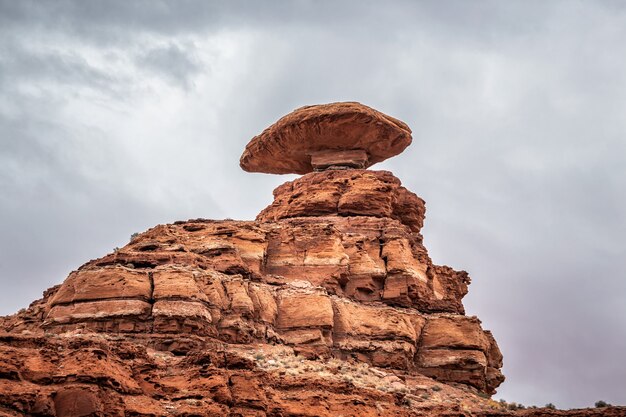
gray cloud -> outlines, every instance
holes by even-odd
[[[192,88],[192,80],[194,75],[201,71],[201,64],[193,53],[193,46],[191,51],[187,51],[174,44],[169,44],[165,46],[154,48],[148,51],[139,58],[139,65],[144,65],[156,72],[157,74],[169,79],[178,84],[184,89]]]
[[[626,62],[621,51],[626,40],[626,9],[618,2],[587,3],[551,2],[398,2],[382,7],[376,2],[159,2],[0,1],[0,250],[0,314],[8,314],[24,306],[85,261],[125,244],[130,234],[160,223],[195,217],[251,219],[271,200],[271,189],[290,178],[242,172],[237,161],[246,141],[285,113],[304,104],[356,99],[406,121],[414,131],[414,144],[401,155],[376,167],[390,170],[428,202],[424,239],[435,262],[468,270],[474,279],[465,306],[492,329],[504,353],[506,381],[497,397],[539,406],[551,401],[561,407],[590,406],[598,399],[626,404],[626,366],[621,357],[626,345],[625,277],[626,187]]]

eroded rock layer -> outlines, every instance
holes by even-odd
[[[475,395],[463,385],[454,386],[439,383],[422,375],[376,368],[363,363],[337,359],[311,360],[295,354],[291,348],[279,345],[257,344],[238,345],[211,340],[191,334],[174,335],[94,333],[79,328],[62,334],[40,335],[11,332],[0,337],[0,416],[44,416],[67,417],[94,416],[140,416],[163,417],[167,416],[334,417],[340,415],[348,417],[418,417],[501,417],[514,415],[504,405]],[[594,410],[572,410],[528,409],[514,414],[532,417],[560,416],[577,417],[618,417],[626,415],[625,407],[608,407]]]
[[[128,245],[104,257],[85,264],[19,316],[3,320],[10,334],[43,332],[60,336],[95,332],[137,342],[149,337],[154,349],[185,356],[209,346],[281,346],[306,361],[341,360],[408,376],[414,376],[462,386],[475,392],[492,393],[502,380],[502,357],[491,334],[483,330],[477,318],[465,316],[461,300],[467,291],[468,274],[432,264],[418,234],[424,218],[424,202],[404,188],[390,173],[355,170],[314,173],[276,189],[276,201],[253,222],[195,220],[158,226],[134,238]],[[131,375],[121,394],[137,395],[145,390]],[[13,380],[28,381],[20,366],[6,374]],[[81,371],[102,379],[93,367]],[[186,337],[194,343],[180,341]]]
[[[133,238],[128,245],[78,268],[61,284],[46,291],[43,298],[17,314],[0,319],[0,417],[26,415],[65,417],[94,416],[498,416],[511,415],[503,406],[487,398],[502,381],[502,357],[495,340],[476,317],[465,316],[462,300],[470,280],[466,272],[432,264],[420,235],[425,213],[424,201],[406,189],[390,172],[334,169],[305,175],[274,190],[275,201],[253,221],[216,221],[199,219],[157,226]],[[525,416],[565,415],[548,410],[533,410]],[[623,408],[606,408],[604,416],[626,415]],[[566,416],[599,416],[588,410]]]
[[[195,221],[157,227],[136,238],[126,247],[101,259],[90,262],[71,274],[42,307],[43,328],[53,333],[82,328],[103,332],[176,334],[187,333],[215,338],[230,343],[276,343],[288,345],[307,357],[352,357],[375,366],[422,372],[443,381],[464,383],[486,392],[492,392],[501,381],[502,359],[495,342],[481,327],[478,319],[464,316],[460,299],[468,289],[466,275],[432,265],[425,251],[408,228],[395,220],[364,216],[358,217],[293,218],[273,223]]]
[[[412,232],[418,234],[423,225],[425,214],[425,204],[423,200],[402,186],[400,180],[387,171],[353,170],[333,170],[308,174],[278,187],[274,192],[275,201],[258,215],[257,221],[271,222],[286,218],[336,215],[345,217],[356,216],[363,216],[395,219],[410,228]]]

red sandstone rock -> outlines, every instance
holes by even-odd
[[[482,329],[479,319],[465,316],[462,301],[471,280],[466,272],[432,264],[419,233],[425,216],[425,203],[389,172],[358,169],[334,169],[305,175],[274,190],[275,201],[258,215],[256,222],[196,220],[154,227],[115,252],[85,264],[24,311],[0,319],[0,416],[34,415],[55,417],[102,416],[419,416],[494,417],[514,414],[482,396],[493,393],[502,380],[502,355],[492,334]],[[241,160],[245,169],[269,172],[307,172],[314,168],[363,168],[399,152],[410,143],[410,131],[404,124],[354,102],[298,109],[252,141]],[[518,416],[626,416],[625,408],[611,407],[600,410],[524,410]]]
[[[275,201],[257,216],[257,221],[272,222],[287,218],[335,215],[344,217],[355,216],[365,216],[396,219],[410,228],[413,232],[418,233],[423,225],[425,210],[424,201],[402,186],[400,181],[389,172],[385,171],[343,170],[333,170],[309,174],[280,186],[274,192]]]
[[[159,348],[187,355],[195,343],[181,342],[181,335],[219,340],[231,344],[285,344],[307,358],[353,358],[365,364],[414,375],[418,371],[444,382],[456,382],[490,393],[501,381],[501,357],[492,337],[481,330],[478,322],[463,316],[461,300],[469,280],[461,273],[432,265],[417,233],[423,218],[423,202],[413,195],[416,206],[406,226],[405,218],[395,210],[398,194],[409,195],[389,173],[361,171],[330,171],[311,175],[323,187],[346,178],[353,184],[348,200],[353,211],[314,217],[298,217],[299,212],[269,218],[262,222],[192,221],[156,227],[134,239],[127,247],[82,266],[31,312],[41,317],[23,321],[17,328],[42,329],[61,336],[75,330],[122,334],[128,337],[159,336]],[[142,403],[156,410],[167,409],[164,404],[150,400],[123,402],[136,409]],[[388,202],[382,212],[373,204],[358,207],[358,201],[376,197]],[[289,213],[290,208],[275,203],[264,212]],[[45,377],[48,364],[24,368]],[[23,364],[17,363],[7,374],[19,375]],[[123,390],[151,392],[145,385]],[[134,378],[126,376],[116,382],[122,387]],[[94,368],[84,368],[83,373],[99,374]],[[249,407],[256,403],[248,398],[241,406]],[[456,313],[446,316],[430,316],[436,312]],[[161,379],[158,384],[166,386],[169,380]],[[277,193],[277,202],[286,197]],[[107,364],[106,369],[115,369],[115,365]]]
[[[216,222],[192,222],[158,227],[135,239],[115,254],[117,262],[131,261],[143,268],[112,265],[108,257],[93,261],[74,273],[49,299],[43,324],[47,331],[58,333],[78,328],[130,334],[189,334],[220,339],[230,343],[283,343],[310,357],[334,355],[341,357],[355,356],[362,362],[411,372],[418,369],[440,380],[464,383],[490,392],[501,380],[495,340],[483,333],[478,321],[457,314],[430,317],[429,300],[436,300],[433,278],[441,272],[427,273],[434,267],[410,230],[394,220],[363,216],[290,219],[276,223]],[[467,349],[467,355],[448,362],[426,362],[431,349]],[[116,299],[93,300],[95,284],[80,278],[103,275],[104,295],[115,294]],[[177,247],[179,253],[197,253],[201,259],[190,265],[180,264],[182,257],[167,257]],[[107,284],[114,275],[122,288],[136,288],[147,283],[148,293],[134,290],[112,291]],[[439,311],[456,311],[462,292],[447,295],[457,301]],[[227,252],[202,252],[196,247],[227,247]],[[374,304],[362,305],[350,300],[386,303],[396,308]],[[249,255],[252,248],[265,254],[258,265],[259,257]],[[232,272],[245,271],[250,278]],[[229,275],[210,268],[217,266]],[[488,365],[486,355],[495,357]],[[483,361],[472,360],[480,354]],[[149,251],[146,241],[152,242]]]
[[[365,150],[360,149],[356,150],[324,150],[311,153],[311,165],[315,171],[322,171],[331,168],[344,167],[359,169],[366,168],[369,164],[369,158],[368,154]]]
[[[464,416],[493,417],[518,415],[532,417],[558,416],[577,417],[617,417],[626,415],[625,407],[565,411],[534,409],[511,412],[496,403],[477,396],[470,390],[438,383],[426,377],[397,371],[392,372],[349,361],[333,360],[307,360],[293,354],[291,349],[267,345],[236,346],[225,343],[201,341],[192,335],[178,335],[179,346],[186,345],[185,355],[171,353],[175,350],[163,336],[121,338],[115,335],[74,332],[54,336],[5,334],[0,337],[0,364],[15,364],[17,371],[11,374],[0,374],[0,416],[38,415],[43,416],[162,416],[219,415],[364,416]]]
[[[246,147],[240,161],[241,168],[249,172],[261,172],[277,174],[295,173],[303,174],[314,171],[312,161],[319,170],[333,165],[356,168],[365,168],[402,152],[411,142],[411,131],[407,124],[354,101],[302,107],[283,117],[258,136],[254,137]]]
[[[437,348],[467,348],[469,357],[475,354],[495,356],[493,363],[472,364],[471,373],[465,378],[454,373],[450,380],[468,384],[489,391],[501,381],[495,341],[482,333],[478,323],[459,314],[430,319],[429,302],[446,300],[431,289],[441,272],[432,265],[414,232],[394,220],[369,216],[295,218],[271,223],[197,221],[157,227],[138,237],[114,254],[88,263],[72,274],[61,287],[48,297],[40,325],[57,334],[75,329],[132,334],[194,335],[215,338],[231,343],[283,343],[310,357],[334,355],[340,357],[355,356],[365,363],[412,372],[419,368],[428,368],[425,372],[445,382],[450,372],[434,373],[432,364],[424,364],[419,352]],[[448,305],[440,304],[441,310],[459,313],[460,297],[466,292],[454,290],[445,296],[456,301]],[[473,325],[456,336],[438,323],[457,318],[461,326]],[[223,252],[197,250],[208,247],[228,248]],[[463,368],[465,361],[444,364]],[[105,299],[95,300],[98,287]],[[110,282],[118,282],[119,289],[111,288]],[[363,306],[349,299],[371,303]],[[397,307],[382,307],[382,302]]]
[[[57,293],[52,301],[51,305],[59,305],[71,303],[79,301],[113,299],[118,298],[127,298],[148,300],[150,296],[150,284],[148,274],[144,271],[136,271],[123,268],[105,268],[97,271],[83,270],[71,274]]]

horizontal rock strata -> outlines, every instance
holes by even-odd
[[[297,353],[309,358],[331,357],[350,358],[379,367],[421,373],[442,381],[466,384],[484,392],[492,392],[501,381],[501,357],[494,339],[481,329],[479,320],[463,316],[461,299],[467,290],[467,274],[432,265],[414,232],[397,220],[370,216],[349,217],[327,216],[314,219],[299,217],[268,223],[224,221],[195,221],[159,226],[137,237],[127,246],[103,258],[92,261],[71,274],[59,288],[49,294],[41,307],[42,326],[47,332],[61,333],[77,329],[128,334],[191,334],[237,344],[268,343],[292,346]]]
[[[423,225],[425,214],[425,202],[402,186],[400,180],[387,171],[349,170],[334,170],[317,173],[311,173],[280,186],[274,192],[274,202],[257,216],[257,221],[270,222],[293,217],[311,217],[335,215],[344,217],[363,216],[395,219],[410,228],[412,232],[418,233]]]
[[[64,417],[97,416],[243,416],[258,417],[281,416],[358,417],[362,416],[431,417],[502,417],[514,415],[532,417],[626,417],[626,407],[614,407],[580,410],[529,409],[516,412],[508,411],[505,405],[477,396],[463,385],[454,386],[443,384],[421,375],[373,367],[363,363],[338,359],[310,360],[294,354],[291,348],[279,345],[235,345],[187,334],[173,335],[156,334],[134,335],[92,333],[77,328],[71,332],[60,334],[0,334],[0,417],[33,416]],[[378,334],[382,330],[343,320],[341,329],[349,335]],[[412,322],[401,320],[398,325],[406,338],[413,337]]]

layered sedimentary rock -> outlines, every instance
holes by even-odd
[[[562,411],[545,409],[531,409],[512,413],[500,404],[475,395],[463,388],[439,383],[427,377],[372,367],[363,363],[333,359],[323,361],[306,359],[293,354],[292,349],[278,345],[231,344],[186,334],[174,336],[141,334],[124,337],[113,332],[97,333],[76,329],[71,332],[48,335],[11,332],[0,336],[0,416],[48,416],[67,417],[90,416],[303,416],[334,417],[340,415],[348,417],[373,416],[415,417],[419,416],[476,417],[501,417],[515,415],[534,417],[618,417],[626,415],[626,408],[620,407]]]
[[[464,316],[461,298],[467,291],[468,276],[432,265],[418,237],[398,220],[363,215],[357,216],[296,217],[275,222],[191,221],[157,227],[137,237],[127,246],[103,258],[90,262],[71,274],[44,306],[42,327],[47,331],[58,333],[78,328],[119,333],[195,334],[233,343],[278,343],[290,346],[306,357],[352,357],[375,366],[425,373],[442,381],[465,383],[485,392],[492,392],[501,381],[501,359],[495,341],[482,330],[477,319]]]
[[[471,282],[466,272],[432,264],[420,233],[425,217],[425,203],[389,172],[360,169],[383,155],[376,146],[386,146],[390,155],[407,145],[408,128],[388,117],[352,104],[299,110],[252,142],[244,154],[269,171],[276,169],[258,154],[262,142],[272,154],[271,140],[292,148],[309,140],[318,145],[303,169],[300,150],[294,153],[293,170],[321,169],[276,188],[274,202],[260,213],[255,221],[209,220],[199,219],[160,225],[132,238],[128,245],[78,268],[61,284],[46,291],[43,298],[17,314],[0,320],[0,416],[31,415],[65,417],[92,416],[338,416],[503,416],[511,413],[488,398],[502,381],[502,355],[492,334],[484,330],[478,318],[465,316],[462,300]],[[326,149],[321,144],[330,137],[341,137],[339,148]],[[533,410],[528,416],[563,415],[547,410]],[[621,408],[604,409],[606,416],[626,415]],[[592,410],[566,414],[572,416],[593,416]],[[301,137],[317,128],[318,136]],[[348,148],[356,143],[363,147],[357,152]]]
[[[333,170],[306,175],[293,181],[281,185],[274,192],[275,201],[257,216],[257,221],[270,222],[295,217],[337,216],[348,217],[362,216],[394,219],[409,227],[413,233],[418,234],[423,225],[425,214],[425,204],[423,200],[402,186],[400,180],[387,171]],[[420,234],[415,236],[421,238]]]

